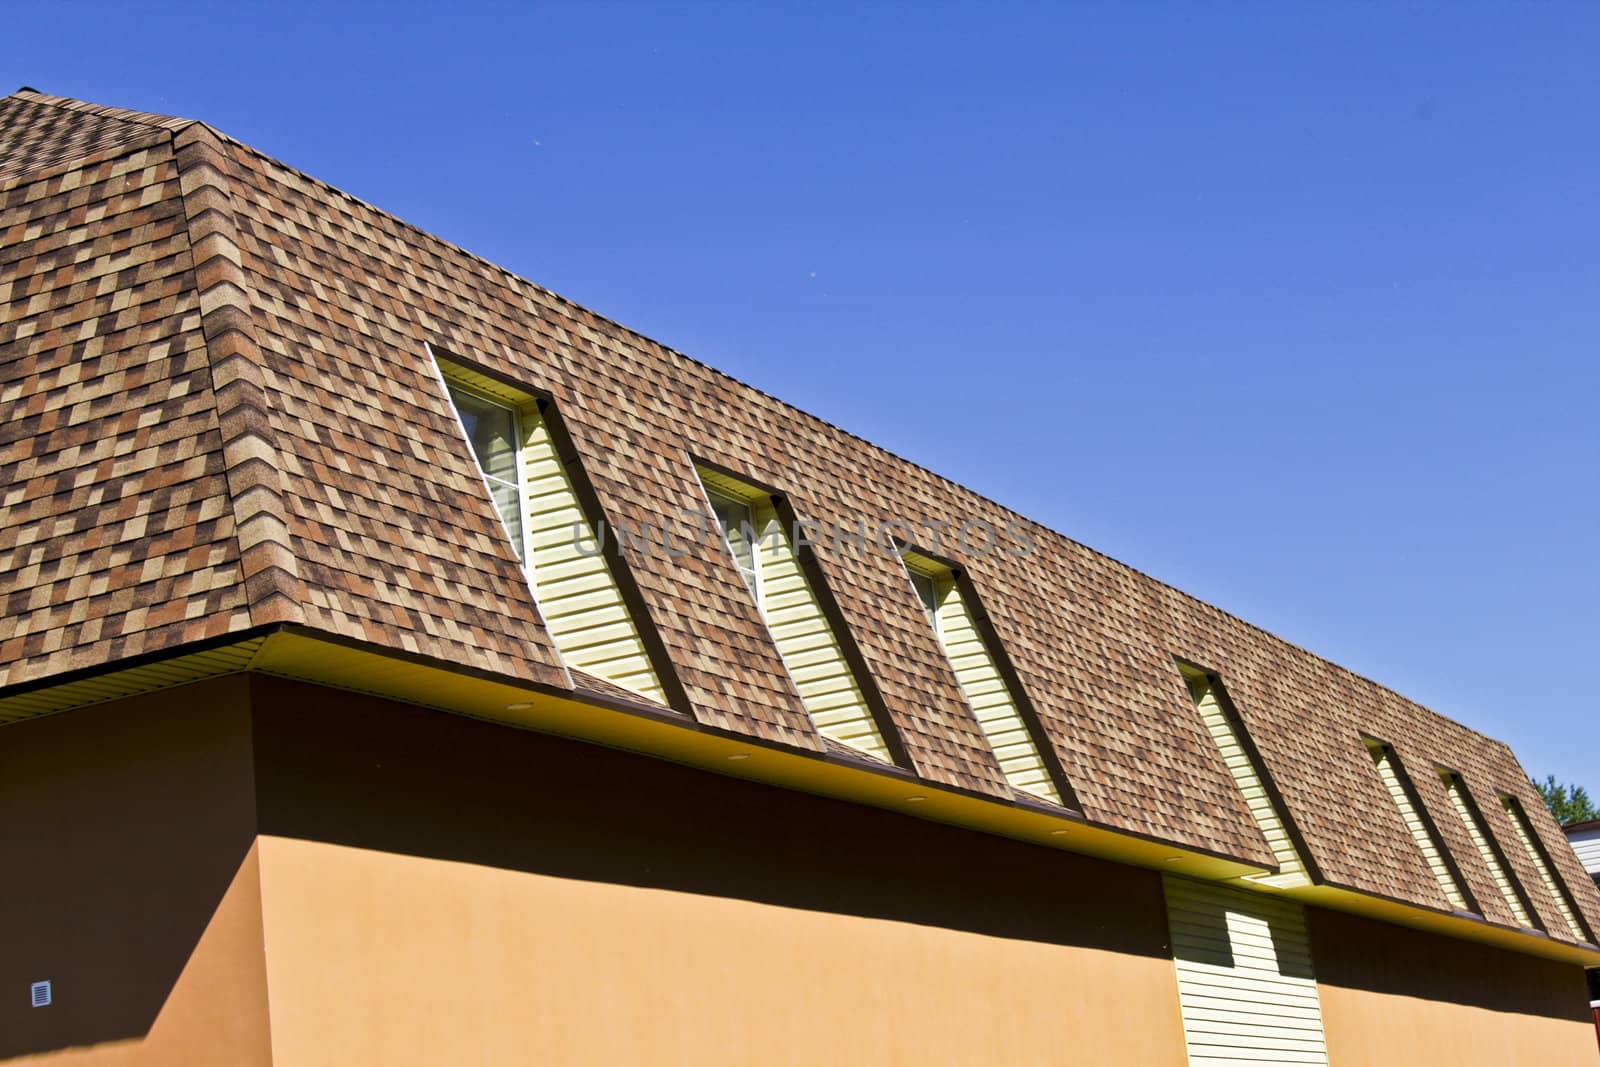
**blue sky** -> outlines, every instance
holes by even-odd
[[[1069,535],[1513,744],[1529,771],[1600,785],[1595,685],[1600,528],[1600,297],[1599,5],[911,4],[103,5],[35,3],[9,9],[0,51],[0,91],[19,86],[196,118],[631,326],[1007,503]]]

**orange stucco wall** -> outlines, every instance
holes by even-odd
[[[1335,1067],[1409,1067],[1414,1064],[1439,1063],[1460,1067],[1504,1067],[1515,1064],[1597,1067],[1600,1063],[1581,967],[1547,961],[1319,909],[1307,910],[1329,1056]]]
[[[630,755],[286,681],[241,676],[0,728],[0,1063],[136,1067],[559,1064],[1182,1064],[1186,1062],[1159,878],[1149,872],[725,778]],[[1308,916],[1328,1046],[1334,1067],[1419,1064],[1600,1064],[1579,969],[1311,908]],[[27,1007],[29,982],[54,980],[56,1004]]]
[[[271,683],[258,686],[262,886],[274,1048],[280,1064],[737,1065],[1067,1063],[1183,1064],[1183,1042],[1158,879],[1145,872],[703,774],[662,763],[389,704]]]
[[[173,1067],[222,1064],[250,1067],[270,1064],[260,906],[247,683],[231,678],[0,728],[0,1063],[82,1066]],[[51,1007],[30,1007],[30,983],[47,978],[55,988]]]

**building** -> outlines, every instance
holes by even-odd
[[[38,1064],[839,1064],[1594,1063],[1583,968],[1599,963],[1600,897],[1509,748],[386,215],[202,124],[21,91],[0,101],[0,500],[0,894],[0,1062]]]
[[[1581,865],[1596,881],[1600,881],[1600,819],[1572,824],[1564,827],[1564,831]]]
[[[1600,886],[1600,820],[1593,820],[1564,826],[1564,831],[1580,863]],[[1591,1008],[1594,1014],[1598,1040],[1600,1037],[1600,969],[1590,969],[1588,973],[1588,984]]]

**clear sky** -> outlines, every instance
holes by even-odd
[[[792,4],[55,4],[10,5],[0,41],[0,83],[196,118],[580,302],[1004,502],[1052,527],[1513,744],[1528,770],[1600,786],[1600,716],[1596,696],[1600,453],[1600,4]]]

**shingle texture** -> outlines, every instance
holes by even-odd
[[[1511,922],[1438,783],[1434,763],[1462,773],[1552,937],[1566,936],[1559,914],[1519,847],[1494,792],[1518,795],[1593,928],[1600,899],[1507,748],[412,227],[202,126],[20,93],[0,103],[3,310],[5,435],[0,441],[0,582],[0,681],[15,683],[263,622],[282,621],[501,674],[568,686],[435,371],[426,346],[554,399],[610,526],[653,531],[654,551],[625,538],[620,551],[687,700],[679,710],[701,723],[816,752],[825,752],[734,565],[719,543],[699,537],[662,551],[659,532],[704,507],[694,463],[703,460],[780,490],[801,517],[828,529],[897,519],[919,528],[912,540],[966,568],[1087,820],[1269,866],[1272,855],[1192,705],[1174,656],[1219,672],[1323,881],[1424,906],[1449,907],[1371,765],[1363,734],[1394,745],[1487,919]],[[833,544],[815,556],[917,776],[1002,800],[1013,797],[894,554]],[[955,535],[966,521],[998,532],[997,548],[983,553]]]

